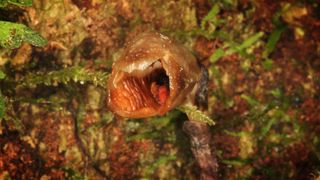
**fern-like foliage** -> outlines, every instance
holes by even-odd
[[[191,105],[182,105],[184,106],[179,106],[177,109],[183,112],[187,115],[189,119],[196,121],[202,122],[207,124],[211,126],[215,125],[215,122],[209,117],[201,111],[196,108],[198,107]]]
[[[0,0],[0,7],[5,7],[9,4],[11,4],[19,6],[32,6],[32,0]]]
[[[93,72],[86,69],[82,67],[76,66],[74,67],[66,68],[61,70],[53,71],[46,73],[28,74],[22,81],[22,85],[25,86],[37,86],[35,85],[43,84],[49,86],[55,86],[59,84],[59,83],[66,84],[70,83],[71,81],[75,82],[79,82],[81,84],[87,83],[91,83],[97,86],[105,86],[108,78],[108,73],[102,72]]]
[[[36,32],[31,29],[28,27],[22,24],[15,23],[3,21],[0,21],[0,46],[1,46],[5,48],[13,49],[18,48],[21,44],[22,42],[26,42],[31,44],[35,46],[43,46],[47,44],[47,40],[45,39]]]

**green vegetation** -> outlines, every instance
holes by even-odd
[[[190,105],[186,105],[182,106],[177,108],[177,109],[187,114],[188,118],[191,120],[193,120],[201,122],[206,123],[211,126],[212,126],[216,123],[214,121],[202,112],[199,110],[197,110],[197,107]]]
[[[9,4],[11,4],[19,6],[32,6],[32,0],[0,0],[0,7],[4,7],[8,5]]]
[[[80,67],[75,66],[73,67],[67,68],[60,70],[56,71],[52,71],[47,73],[29,74],[21,81],[23,86],[35,86],[39,84],[43,84],[49,86],[56,86],[60,83],[68,85],[71,81],[78,83],[79,82],[80,84],[91,83],[97,86],[106,86],[107,79],[108,77],[108,73],[100,72],[91,72],[85,69]]]
[[[2,21],[0,21],[0,46],[11,49],[18,48],[21,44],[24,41],[31,44],[35,46],[43,46],[47,44],[47,41],[43,38],[37,33],[26,26],[21,24],[14,23]]]
[[[47,40],[40,36],[39,34],[28,27],[22,24],[15,23],[3,21],[0,21],[0,46],[11,49],[18,48],[21,44],[22,42],[26,42],[31,44],[35,46],[43,46],[47,44]],[[5,7],[9,4],[11,4],[19,6],[32,6],[32,0],[1,0],[0,3],[0,7],[4,8]]]

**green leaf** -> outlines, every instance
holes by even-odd
[[[283,97],[284,93],[282,92],[280,88],[277,88],[272,90],[271,89],[270,94],[272,94],[274,97],[279,98]]]
[[[245,49],[250,47],[251,46],[261,38],[264,34],[263,32],[258,32],[247,39],[242,43],[240,45],[232,47],[228,50],[228,54],[234,53],[235,52],[239,52]]]
[[[19,6],[32,6],[32,0],[0,0],[0,7],[4,7],[8,5],[9,4],[7,3],[12,4]]]
[[[277,119],[276,118],[272,118],[264,125],[266,126],[262,127],[261,132],[261,137],[264,137],[269,131],[274,123],[275,123]]]
[[[227,56],[236,52],[240,53],[240,55],[243,55],[243,50],[247,49],[248,48],[258,41],[264,34],[263,32],[258,32],[247,39],[242,43],[241,44],[233,43],[229,46],[231,47],[229,48],[225,51],[221,48],[217,49],[210,57],[209,59],[211,63],[214,63],[218,61],[221,57],[226,56]]]
[[[249,135],[248,134],[247,132],[242,131],[238,132],[234,132],[226,130],[224,132],[228,135],[236,137],[241,137]]]
[[[210,21],[214,21],[215,18],[218,13],[219,13],[220,9],[218,5],[216,4],[215,4],[206,16],[202,19],[201,24],[201,29],[205,29],[205,27],[206,23]]]
[[[13,49],[19,47],[23,41],[27,42],[35,46],[43,46],[47,44],[47,40],[46,40],[37,33],[28,27],[22,24],[13,23],[4,21],[0,21],[0,46],[7,48]]]
[[[24,41],[26,41],[26,42],[35,46],[43,46],[47,44],[47,40],[46,40],[42,37],[36,32],[29,28],[26,28],[24,34]]]
[[[273,66],[273,62],[272,59],[267,58],[267,59],[262,62],[262,67],[263,65],[264,69],[269,70],[271,70]]]
[[[203,111],[198,110],[196,106],[190,105],[182,105],[184,106],[179,106],[177,109],[187,114],[188,118],[192,120],[202,122],[207,124],[211,126],[215,125],[215,122],[209,117],[202,112]]]
[[[256,106],[260,104],[257,100],[252,97],[249,96],[245,94],[242,94],[241,97],[242,99],[246,100],[247,103],[251,106]]]
[[[247,162],[243,160],[237,159],[233,160],[222,160],[222,164],[223,163],[227,165],[237,166],[240,167],[246,164]]]
[[[5,113],[5,103],[4,98],[1,93],[1,90],[0,93],[0,119],[2,119],[4,117]]]
[[[219,59],[225,55],[225,53],[223,49],[221,48],[218,49],[211,55],[209,59],[211,63],[216,63]]]
[[[32,0],[7,0],[9,3],[20,6],[32,6]]]
[[[0,69],[0,80],[5,78],[6,76],[6,74],[2,71]]]
[[[264,49],[263,56],[265,58],[267,58],[274,49],[281,36],[282,32],[286,29],[286,26],[282,26],[284,25],[280,26],[279,26],[275,29],[274,29],[268,39],[265,50]]]

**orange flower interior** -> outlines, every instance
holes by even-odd
[[[117,114],[126,117],[130,116],[135,118],[151,116],[162,114],[158,112],[166,103],[170,94],[170,87],[169,78],[162,66],[160,67],[154,68],[152,63],[146,70],[137,70],[130,73],[124,72],[118,72],[114,77],[113,86],[110,90],[109,99],[109,105],[111,109],[115,110]]]

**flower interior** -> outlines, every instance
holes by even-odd
[[[115,87],[110,93],[110,97],[113,104],[114,104],[123,111],[126,111],[126,113],[137,113],[137,116],[142,116],[139,114],[150,114],[150,116],[156,115],[159,109],[166,104],[166,102],[170,94],[170,89],[169,78],[167,74],[160,61],[155,61],[155,62],[143,69],[134,69],[130,71],[130,73],[122,71],[116,75],[113,82]]]

